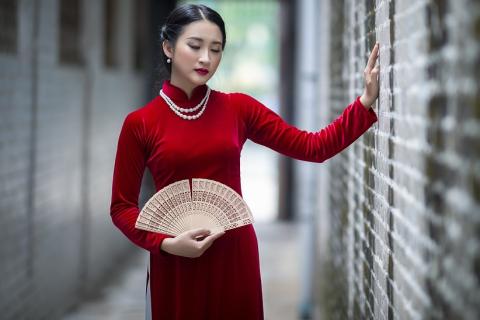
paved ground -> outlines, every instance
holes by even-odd
[[[259,222],[255,227],[259,244],[264,306],[265,320],[291,320],[298,319],[297,314],[298,303],[300,295],[300,290],[299,286],[300,282],[300,249],[298,226],[294,224],[266,223],[261,224]]]
[[[299,260],[300,256],[298,227],[294,224],[258,222],[254,224],[259,244],[265,315],[265,320],[292,320],[297,319],[297,308],[299,296]],[[115,283],[103,289],[99,301],[86,302],[62,319],[67,320],[135,320],[144,320],[144,310],[145,306],[144,291],[148,255],[140,250],[140,254],[131,261],[125,271],[111,282]]]

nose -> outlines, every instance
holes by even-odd
[[[210,53],[208,48],[203,50],[202,51],[199,59],[201,63],[208,64],[210,61]]]

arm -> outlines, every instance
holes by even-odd
[[[342,151],[357,139],[374,123],[378,120],[376,114],[371,107],[378,97],[379,93],[379,81],[378,76],[380,68],[376,63],[379,56],[379,43],[377,42],[370,55],[364,72],[365,86],[363,94],[348,105],[340,116],[325,128],[317,132],[310,132],[302,130],[288,124],[274,112],[255,99],[247,95],[238,93],[233,94],[234,100],[240,112],[246,133],[246,137],[257,143],[264,145],[287,156],[301,160],[316,162],[322,162]]]
[[[119,136],[116,155],[113,177],[110,211],[111,218],[115,226],[120,229],[125,236],[138,246],[153,253],[164,253],[161,249],[162,241],[166,238],[171,236],[164,234],[151,232],[135,228],[136,220],[140,211],[138,207],[138,199],[142,180],[146,164],[146,154],[142,138],[144,136],[143,126],[141,120],[131,113],[125,119]]]
[[[371,125],[377,121],[377,115],[373,110],[362,105],[358,97],[349,105],[345,109],[339,117],[326,127],[316,132],[310,132],[300,129],[285,122],[280,116],[257,100],[248,95],[240,93],[233,93],[233,98],[240,111],[246,133],[246,137],[257,143],[270,148],[284,155],[300,160],[320,163],[330,158],[347,147],[365,132]]]
[[[218,237],[222,236],[225,232],[211,234],[199,241],[194,237],[208,233],[203,228],[188,231],[175,237],[166,234],[146,231],[134,227],[140,210],[138,206],[138,198],[146,163],[146,152],[143,141],[145,135],[141,118],[138,118],[136,114],[132,113],[125,118],[118,141],[117,151],[113,177],[112,196],[110,212],[113,223],[135,244],[153,253],[171,254],[188,257],[197,257],[203,254]]]

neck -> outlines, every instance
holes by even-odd
[[[190,99],[191,99],[194,88],[198,86],[196,84],[190,83],[186,81],[182,81],[182,80],[176,77],[172,74],[170,81],[171,84],[183,90],[186,94],[189,100]]]

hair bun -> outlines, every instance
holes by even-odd
[[[166,24],[164,24],[161,28],[160,35],[162,39],[166,39]]]

